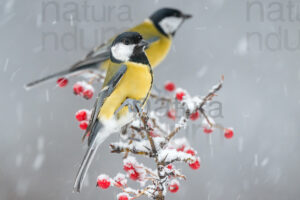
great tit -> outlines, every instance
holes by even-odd
[[[106,78],[93,109],[87,130],[84,137],[88,135],[88,148],[80,167],[74,184],[74,190],[80,192],[86,174],[93,158],[100,144],[111,134],[117,131],[134,119],[137,113],[140,112],[148,97],[152,86],[153,78],[152,69],[144,51],[148,44],[138,32],[125,32],[116,37],[111,46],[109,56],[110,54],[110,62]]]
[[[171,8],[163,8],[158,10],[142,23],[134,27],[129,30],[131,32],[138,32],[142,35],[145,40],[149,42],[149,46],[146,50],[147,55],[150,63],[152,67],[156,67],[166,56],[169,52],[172,40],[176,32],[186,19],[190,19],[191,15],[183,13],[179,10]],[[29,89],[38,84],[59,76],[66,76],[75,75],[84,71],[96,71],[101,68],[106,69],[109,64],[110,50],[111,45],[115,37],[102,44],[94,49],[88,53],[84,59],[76,63],[68,69],[45,77],[35,81],[28,83],[24,88]]]

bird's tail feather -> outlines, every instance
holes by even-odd
[[[96,152],[101,143],[103,143],[109,135],[108,133],[101,132],[102,124],[97,120],[95,123],[93,131],[97,132],[97,137],[94,138],[89,145],[88,149],[86,153],[80,166],[79,170],[77,174],[73,188],[78,192],[80,192],[82,187],[83,182],[86,176],[88,170]]]
[[[90,63],[83,63],[79,62],[73,65],[70,69],[58,72],[45,77],[31,82],[25,85],[25,89],[28,90],[32,88],[41,84],[41,83],[45,83],[45,82],[57,77],[62,76],[70,75],[79,72],[91,69],[97,68],[97,67],[100,63],[104,61],[105,60],[101,60],[101,61]]]
[[[97,150],[98,146],[95,145],[95,143],[89,147],[86,153],[80,166],[79,170],[77,174],[73,188],[78,192],[82,191],[81,190],[84,179],[87,173],[87,171],[92,161]]]
[[[45,82],[50,80],[56,77],[63,76],[69,74],[70,72],[69,70],[65,70],[65,71],[58,72],[45,77],[31,82],[25,85],[25,89],[29,90],[29,89],[33,88],[33,87]]]

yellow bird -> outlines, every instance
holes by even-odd
[[[129,30],[131,32],[139,32],[143,37],[149,44],[149,46],[146,52],[149,61],[152,67],[155,67],[165,58],[169,51],[172,43],[172,40],[177,30],[178,30],[185,20],[191,17],[191,15],[183,13],[179,10],[171,8],[162,8],[154,13],[147,19],[142,23],[134,27]],[[109,62],[109,51],[112,43],[115,37],[97,47],[89,53],[87,55],[84,59],[76,63],[68,69],[29,83],[25,87],[27,90],[39,84],[56,77],[62,76],[66,76],[75,75],[84,71],[95,71],[99,70],[99,66],[103,69],[107,69]]]
[[[86,174],[97,149],[104,140],[111,134],[119,130],[134,119],[136,113],[140,112],[146,101],[151,90],[153,79],[152,69],[146,55],[144,50],[148,44],[138,32],[125,32],[115,38],[110,49],[110,62],[105,82],[94,106],[89,125],[84,136],[88,136],[88,149],[84,157],[75,180],[74,186],[74,190],[80,192]]]

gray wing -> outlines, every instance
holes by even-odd
[[[120,68],[108,82],[106,86],[104,87],[103,88],[99,94],[95,103],[93,109],[89,123],[85,135],[83,136],[83,140],[89,133],[88,144],[90,144],[96,136],[97,134],[97,132],[93,132],[93,126],[98,123],[96,123],[98,114],[99,113],[101,108],[104,103],[106,98],[109,97],[114,90],[121,79],[127,70],[127,66],[126,65],[122,65]]]
[[[100,63],[105,61],[109,59],[110,57],[110,52],[108,48],[107,50],[100,53],[101,54],[92,55],[76,63],[72,66],[71,66],[70,70],[71,72],[88,69],[97,68]]]
[[[111,39],[107,41],[98,46],[89,52],[84,59],[74,64],[74,65],[69,69],[73,71],[82,70],[86,68],[88,69],[94,67],[98,67],[98,64],[110,58],[110,48],[112,43],[112,39]]]

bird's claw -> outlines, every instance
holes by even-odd
[[[142,111],[142,107],[140,101],[133,99],[126,99],[118,109],[115,113],[115,114],[119,113],[119,111],[125,107],[126,106],[127,106],[130,112],[134,112],[138,114],[140,114]]]

